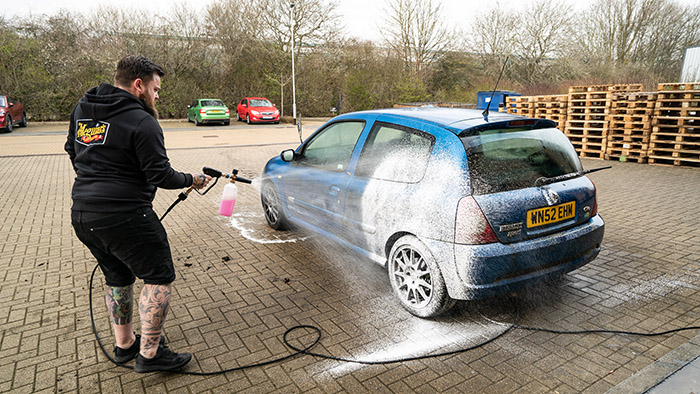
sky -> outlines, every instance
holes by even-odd
[[[366,40],[380,41],[382,36],[379,30],[383,20],[382,13],[387,7],[388,0],[339,0],[339,14],[349,36]],[[62,9],[72,12],[88,13],[99,6],[114,5],[114,0],[21,0],[14,3],[14,7],[4,7],[5,17],[14,15],[25,16],[32,14],[53,14]],[[442,4],[444,18],[449,27],[458,26],[470,20],[475,13],[486,9],[489,5],[493,5],[495,1],[455,0],[433,0],[434,2]],[[144,7],[155,12],[163,11],[167,12],[173,4],[173,0],[120,0],[118,4],[126,8],[133,8]],[[200,8],[207,3],[200,0],[175,0],[180,3],[193,4]],[[528,0],[505,0],[500,3],[517,6],[525,4]]]

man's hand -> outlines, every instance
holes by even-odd
[[[207,186],[207,185],[212,178],[211,176],[202,174],[193,174],[193,182],[192,186],[196,189],[201,189]]]

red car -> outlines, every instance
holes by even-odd
[[[272,104],[268,99],[260,97],[246,97],[241,100],[236,109],[236,116],[238,121],[244,120],[249,124],[255,122],[266,122],[279,123],[280,119],[280,113],[275,104]]]
[[[8,132],[12,132],[15,125],[22,127],[26,127],[27,123],[23,105],[9,96],[4,95],[0,95],[0,129],[3,129]]]

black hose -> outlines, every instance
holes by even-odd
[[[693,326],[673,329],[659,332],[647,333],[618,330],[610,330],[598,329],[569,331],[527,326],[517,324],[519,313],[517,305],[513,303],[515,316],[512,323],[498,323],[507,327],[498,334],[478,344],[456,350],[402,358],[374,361],[352,359],[314,352],[310,350],[320,342],[322,332],[319,327],[311,325],[296,325],[286,330],[282,338],[284,344],[294,352],[290,354],[272,359],[242,366],[221,370],[208,372],[168,371],[179,374],[202,376],[208,376],[220,374],[273,364],[292,358],[301,354],[308,355],[319,358],[343,362],[369,365],[390,364],[406,362],[438,357],[442,357],[470,351],[484,346],[495,341],[513,330],[537,331],[563,335],[600,334],[620,334],[640,336],[661,336],[683,331],[694,330],[699,330],[700,326]],[[132,366],[120,363],[110,356],[101,341],[95,323],[93,307],[93,286],[95,274],[100,265],[96,265],[92,272],[89,285],[89,302],[93,333],[104,355],[113,363],[122,367],[133,369]],[[298,347],[292,344],[288,337],[291,333],[298,330],[309,330],[315,332],[316,336],[312,343],[304,347]]]

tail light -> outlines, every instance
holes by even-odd
[[[591,181],[592,185],[593,183],[594,191],[594,201],[591,217],[593,217],[598,214],[597,195],[597,189],[594,183]]]
[[[228,114],[230,114],[230,110],[228,107],[225,112]]]
[[[461,199],[458,205],[457,212],[455,234],[455,242],[459,244],[485,244],[499,241],[494,232],[476,201],[473,197],[469,196]]]
[[[202,109],[199,110],[199,111],[201,114],[205,114],[206,112],[206,110],[202,108]]]

